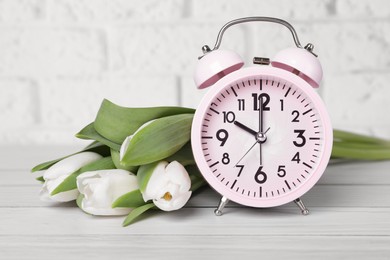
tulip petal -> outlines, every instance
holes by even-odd
[[[96,141],[94,141],[89,145],[82,150],[64,157],[53,160],[39,164],[32,168],[31,171],[32,172],[40,171],[45,170],[49,168],[56,163],[64,159],[74,155],[77,154],[88,151],[97,153],[103,156],[105,156],[109,155],[109,149],[107,146],[100,143]]]
[[[114,165],[112,160],[111,157],[106,157],[99,160],[93,162],[82,167],[77,171],[68,176],[65,180],[58,185],[51,193],[51,195],[53,195],[70,190],[75,189],[77,189],[77,185],[76,181],[77,177],[78,176],[82,173],[90,171],[100,170],[107,169],[115,169],[115,165]]]
[[[128,171],[120,169],[111,169],[107,170],[100,170],[81,173],[77,178],[77,186],[80,192],[84,196],[80,204],[82,209],[86,212],[93,215],[127,215],[133,208],[116,207],[114,209],[112,206],[114,202],[124,195],[136,190],[138,190],[138,185],[136,176],[132,173]]]

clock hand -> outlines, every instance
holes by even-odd
[[[270,130],[270,127],[268,127],[268,128],[262,135],[260,132],[259,136],[256,132],[257,141],[256,139],[256,141],[247,151],[240,159],[236,164],[235,166],[237,166],[241,161],[253,148],[257,143],[260,143],[260,145],[266,141],[266,137],[264,140],[263,136]],[[261,134],[261,137],[260,135]]]
[[[259,132],[262,133],[263,133],[263,100],[261,96],[260,95],[259,110]]]
[[[248,127],[237,121],[234,121],[234,124],[240,128],[256,137],[257,136],[257,132]]]
[[[235,166],[237,166],[241,161],[253,148],[258,142],[257,139],[256,141],[247,151],[240,159],[236,164]]]
[[[266,138],[266,137],[263,133],[263,100],[260,94],[259,105],[259,132],[257,136],[257,140],[259,141],[260,154],[259,159],[260,166],[262,166],[262,143],[265,142]],[[262,140],[264,141],[261,141]]]

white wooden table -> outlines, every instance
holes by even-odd
[[[24,147],[12,148],[2,147],[0,157],[0,259],[142,259],[224,259],[248,259],[252,257],[259,259],[279,259],[284,256],[293,259],[390,259],[390,162],[380,162],[368,163],[356,162],[330,165],[322,179],[311,191],[304,195],[303,200],[312,212],[309,216],[302,216],[296,206],[292,203],[278,208],[266,209],[243,208],[231,203],[222,216],[218,217],[212,213],[220,198],[212,190],[206,189],[192,198],[187,207],[176,212],[154,214],[126,228],[121,226],[124,217],[94,217],[83,213],[72,203],[51,205],[41,202],[38,197],[40,185],[28,171],[33,165],[76,150],[75,148],[51,147]]]

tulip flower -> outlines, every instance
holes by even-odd
[[[144,169],[141,167],[138,173],[138,177],[141,182],[148,178],[147,183],[145,188],[141,190],[142,195],[145,202],[151,200],[152,200],[155,205],[162,210],[167,211],[177,210],[183,207],[189,199],[191,195],[191,181],[188,173],[182,165],[176,161],[169,163],[165,161],[160,161],[160,162],[144,167]],[[151,175],[149,176],[145,178],[145,175]]]
[[[112,215],[126,215],[131,212],[132,208],[120,208],[122,207],[112,208],[113,202],[123,195],[138,189],[138,184],[136,176],[132,173],[128,171],[120,169],[111,169],[109,170],[101,170],[82,173],[77,178],[77,186],[80,193],[81,199],[79,203],[79,207],[86,212],[93,215],[103,215],[107,216]]]
[[[54,164],[43,173],[43,180],[45,181],[42,188],[40,192],[40,196],[41,200],[46,201],[68,202],[69,201],[76,200],[80,192],[76,189],[71,190],[52,195],[52,192],[70,175],[78,170],[82,167],[90,163],[102,158],[102,156],[96,153],[92,152],[83,152],[68,157]]]

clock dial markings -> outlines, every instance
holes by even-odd
[[[284,180],[285,183],[288,189],[291,190],[291,188],[287,180]]]
[[[312,165],[311,167],[308,163],[304,162],[302,164],[311,169],[312,169]]]
[[[236,92],[232,86],[231,89],[232,91],[236,98],[238,96]]]
[[[219,165],[219,161],[216,161],[216,162],[210,165],[209,167],[211,168],[217,165],[218,163]]]
[[[284,96],[285,97],[287,97],[290,91],[291,91],[291,87],[290,86]]]
[[[312,111],[312,109],[310,109],[306,111],[302,114],[305,115]]]
[[[282,82],[278,79],[270,78],[259,78],[245,79],[231,85],[226,86],[223,93],[219,92],[219,97],[226,99],[224,100],[214,97],[221,107],[217,110],[210,106],[215,106],[210,103],[208,117],[203,119],[208,123],[202,126],[210,128],[210,132],[203,130],[203,134],[209,132],[211,134],[202,136],[202,139],[210,139],[205,143],[204,156],[208,157],[212,156],[219,160],[209,166],[214,176],[219,170],[218,180],[232,192],[239,192],[242,196],[249,197],[265,198],[283,196],[303,184],[307,178],[302,174],[296,173],[298,168],[306,167],[305,173],[310,174],[317,164],[317,160],[320,156],[321,148],[308,150],[306,145],[314,145],[319,146],[322,141],[321,121],[315,107],[304,109],[310,105],[311,101],[293,85]],[[288,159],[287,163],[281,162],[282,158],[273,157],[268,150],[282,149],[289,150],[288,145],[293,145],[293,140],[299,144],[303,143],[301,135],[306,139],[318,143],[306,142],[294,151],[293,156],[298,150],[299,162],[291,160],[292,156]],[[263,132],[264,126],[273,126],[277,123],[273,131],[268,137],[269,142],[258,142],[258,140],[247,150],[248,145],[243,143]],[[300,112],[299,121],[286,130],[279,128],[279,122],[292,122],[291,113],[294,109]],[[217,130],[225,130],[230,140],[222,146],[220,141],[216,143],[215,137]],[[287,164],[287,175],[280,177],[265,174],[275,172],[279,164]],[[291,131],[280,144],[275,145],[273,140],[280,130]],[[259,132],[253,130],[255,124],[249,119],[254,117],[254,113],[257,113]],[[251,161],[256,157],[260,162],[260,167],[254,170]],[[257,143],[259,143],[260,151],[250,152]],[[242,149],[247,152],[240,159],[239,153]],[[238,167],[231,176],[227,174],[232,171],[232,167]],[[225,105],[234,101],[235,107]],[[236,165],[229,163],[239,158]],[[296,129],[307,132],[294,133]],[[220,160],[225,158],[225,163],[219,164]],[[262,90],[252,92],[255,87]],[[284,187],[276,186],[279,181]],[[240,135],[244,130],[248,135]],[[254,191],[254,185],[258,186],[258,190]],[[268,167],[263,168],[263,161]],[[264,191],[267,196],[263,197],[263,185]],[[257,104],[255,98],[252,94],[256,94]],[[245,106],[251,108],[245,111]],[[276,166],[273,172],[270,168]],[[281,92],[281,85],[285,90]],[[258,156],[265,153],[265,157]],[[249,158],[243,161],[244,156]],[[223,137],[221,132],[219,137]],[[214,156],[218,154],[219,158]],[[238,164],[242,161],[245,163]]]
[[[236,178],[230,188],[233,189],[236,183],[237,183],[237,179]]]
[[[210,110],[215,113],[218,114],[220,114],[220,112],[219,112],[213,108],[210,107]]]

